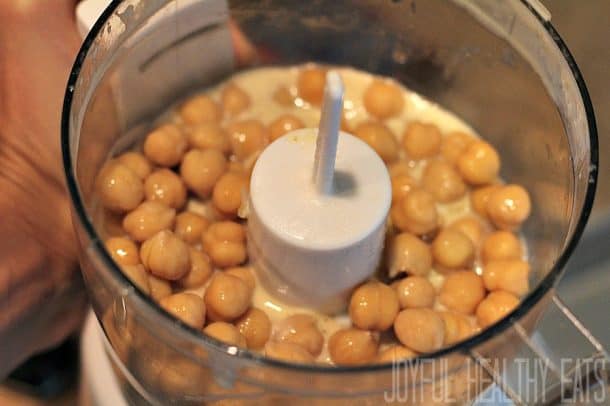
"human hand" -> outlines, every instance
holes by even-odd
[[[0,380],[23,360],[35,353],[59,343],[79,326],[85,309],[85,296],[77,269],[77,248],[70,222],[69,204],[64,187],[59,141],[62,100],[69,72],[80,43],[74,19],[75,0],[13,0],[0,2],[0,215],[2,219],[0,223]]]

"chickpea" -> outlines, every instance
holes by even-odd
[[[267,342],[271,333],[271,321],[265,312],[256,308],[251,308],[236,321],[236,326],[240,332],[245,337],[248,349],[261,349]]]
[[[180,116],[185,123],[190,125],[213,121],[219,121],[222,114],[220,109],[216,102],[213,101],[210,97],[203,95],[198,95],[185,102],[181,107],[179,112]]]
[[[150,288],[150,294],[152,298],[158,302],[162,299],[169,296],[173,293],[171,284],[166,280],[155,276],[149,273],[148,276],[148,281]]]
[[[363,96],[363,103],[368,113],[381,120],[387,119],[398,115],[402,112],[404,105],[404,97],[400,88],[392,81],[375,79],[366,89]]]
[[[445,160],[454,166],[457,163],[458,159],[464,151],[475,139],[474,137],[466,133],[458,131],[447,134],[443,139],[441,145],[441,153]]]
[[[515,230],[528,218],[531,210],[531,204],[528,192],[522,187],[518,185],[507,185],[494,190],[490,195],[487,204],[487,212],[490,219],[497,228],[505,230]]]
[[[390,213],[393,224],[402,231],[408,231],[416,235],[425,235],[435,230],[438,225],[438,218],[435,199],[428,191],[420,189],[413,189],[399,202],[393,206]]]
[[[323,99],[326,79],[326,70],[315,66],[310,66],[301,70],[298,75],[297,82],[297,89],[299,97],[308,102],[314,105],[321,105]]]
[[[477,306],[476,313],[477,321],[480,327],[485,328],[495,323],[507,315],[519,305],[519,299],[510,293],[502,291],[493,291]]]
[[[498,185],[491,185],[477,188],[472,191],[470,196],[471,200],[471,205],[474,210],[482,217],[487,218],[487,205],[490,195],[494,191],[501,187]]]
[[[146,157],[155,164],[165,167],[172,167],[179,164],[188,147],[186,136],[182,132],[176,125],[170,124],[166,124],[154,130],[148,134],[144,142],[143,150]]]
[[[249,267],[234,267],[228,268],[223,273],[237,277],[243,281],[247,285],[249,289],[254,290],[256,282],[255,280],[254,273],[253,269]]]
[[[395,288],[400,306],[401,309],[410,308],[430,308],[433,306],[436,296],[436,290],[429,280],[421,276],[409,276],[399,281],[395,284]]]
[[[238,211],[242,204],[242,195],[245,190],[247,190],[248,182],[244,176],[234,172],[228,172],[220,177],[213,189],[212,199],[215,206],[220,212],[227,215],[236,216]]]
[[[278,104],[284,107],[294,107],[294,101],[295,101],[293,96],[288,88],[284,86],[279,86],[274,92],[272,96],[273,100]]]
[[[411,173],[412,169],[408,162],[404,160],[399,160],[395,162],[388,165],[388,171],[390,175],[390,177],[393,177],[401,175],[408,175]]]
[[[466,235],[459,231],[451,228],[445,228],[437,235],[432,244],[432,254],[435,261],[442,267],[452,269],[469,267],[473,262],[475,250],[472,241]]]
[[[487,142],[476,140],[468,145],[459,157],[456,164],[459,171],[465,181],[473,185],[483,185],[491,183],[496,180],[500,169],[500,157],[494,148]]]
[[[280,342],[268,341],[265,346],[265,354],[267,357],[291,363],[300,363],[309,364],[314,363],[315,359],[307,350],[296,344],[288,342]]]
[[[217,321],[231,321],[236,319],[245,313],[250,306],[252,291],[244,281],[235,276],[222,273],[216,273],[213,277],[205,292],[204,299],[210,320]]]
[[[394,204],[402,200],[417,184],[415,180],[408,174],[402,173],[391,177],[392,193],[392,203]]]
[[[446,311],[439,313],[443,320],[445,325],[445,330],[444,345],[451,345],[470,337],[475,331],[471,323],[467,317],[459,313]]]
[[[172,228],[175,220],[175,210],[161,203],[154,201],[146,201],[140,205],[123,219],[123,228],[134,241],[141,242],[150,238],[161,230]]]
[[[306,127],[302,120],[293,115],[289,114],[284,114],[278,118],[269,125],[269,133],[270,141],[275,141],[275,140],[292,131]]]
[[[394,236],[390,242],[387,256],[387,260],[389,267],[389,274],[392,278],[403,271],[411,275],[426,276],[432,267],[432,253],[429,245],[424,242],[414,235],[406,232]]]
[[[414,160],[418,160],[426,158],[431,158],[439,153],[442,136],[440,130],[433,124],[413,122],[408,125],[403,136],[402,143],[403,148],[409,158]]]
[[[315,357],[319,355],[322,349],[324,342],[324,337],[318,328],[316,320],[313,316],[306,314],[295,314],[286,318],[276,325],[274,336],[275,341],[292,343],[297,344],[308,351],[311,355]]]
[[[204,250],[210,257],[213,263],[219,267],[224,268],[237,266],[245,261],[247,256],[245,244],[245,230],[240,224],[228,221],[223,221],[212,224],[203,235],[202,239]]]
[[[150,287],[148,282],[147,273],[144,267],[139,264],[134,265],[121,265],[121,269],[127,278],[132,282],[144,293],[148,295],[150,294]]]
[[[248,108],[251,102],[248,94],[234,83],[230,83],[224,87],[221,93],[221,105],[225,117],[232,117],[236,116]]]
[[[228,135],[217,122],[205,122],[191,128],[188,134],[188,141],[192,148],[204,150],[209,149],[216,149],[220,151],[224,154],[229,154],[231,150],[231,144]]]
[[[176,216],[174,231],[176,235],[188,244],[194,244],[199,242],[203,233],[209,226],[209,220],[202,216],[193,212],[185,211]]]
[[[256,153],[262,151],[268,142],[268,131],[262,123],[259,120],[251,119],[234,122],[228,125],[227,130],[233,153],[234,153],[238,160],[243,160]]]
[[[124,237],[113,237],[106,240],[105,246],[114,261],[119,265],[138,265],[140,262],[139,257],[138,248],[134,242]]]
[[[135,209],[144,198],[144,189],[142,181],[136,173],[120,162],[113,160],[105,164],[97,176],[96,184],[96,188],[102,204],[107,209],[116,213],[123,213]]]
[[[197,329],[202,329],[205,322],[206,310],[204,302],[199,296],[189,293],[177,293],[159,300],[162,308],[172,315],[191,327]]]
[[[224,322],[213,322],[204,328],[203,332],[209,336],[214,338],[226,344],[244,348],[246,347],[246,340],[245,338],[236,327],[231,324]]]
[[[530,267],[528,263],[519,259],[513,259],[509,260],[495,260],[487,262],[484,267],[482,276],[486,289],[490,291],[501,290],[511,293],[517,296],[521,296],[527,293],[529,289],[528,279],[530,271]]]
[[[152,201],[158,201],[170,207],[177,209],[183,207],[186,202],[187,193],[186,188],[180,177],[172,171],[164,168],[155,171],[147,177],[144,184],[146,199]]]
[[[224,155],[219,151],[215,149],[200,150],[195,149],[190,151],[185,155],[180,168],[180,173],[187,187],[201,198],[204,199],[208,197],[212,191],[214,186],[218,180],[227,169],[227,161]]]
[[[158,387],[154,388],[166,396],[176,399],[182,399],[186,397],[198,398],[205,396],[204,393],[207,393],[207,385],[201,383],[208,380],[210,376],[203,371],[201,366],[192,361],[181,356],[173,356],[165,361],[159,370],[158,379]],[[150,367],[152,363],[147,360],[146,364]]]
[[[143,265],[155,276],[168,280],[174,281],[182,278],[188,273],[191,267],[189,248],[187,244],[177,237],[170,230],[162,230],[143,243],[140,249],[140,255]]]
[[[511,232],[499,230],[492,233],[486,238],[482,246],[481,255],[484,262],[495,260],[503,260],[518,259],[522,258],[523,254],[522,246],[521,242],[516,235]]]
[[[374,360],[377,355],[378,347],[378,339],[373,333],[353,328],[347,328],[336,331],[330,338],[328,344],[328,348],[332,361],[338,365],[360,365],[368,363]]]
[[[481,221],[473,217],[465,217],[456,221],[449,226],[450,229],[460,232],[469,238],[475,248],[475,249],[481,245],[482,236],[484,231]]]
[[[401,345],[393,345],[380,352],[376,358],[376,363],[395,363],[404,360],[416,357],[417,353],[413,351],[408,348]]]
[[[455,201],[463,197],[467,191],[467,187],[458,173],[450,164],[441,160],[436,160],[428,163],[423,173],[421,183],[424,189],[431,193],[438,202],[447,203]]]
[[[399,310],[399,304],[396,292],[390,287],[380,282],[372,281],[364,284],[357,288],[352,294],[349,306],[349,314],[353,324],[360,329],[383,331],[391,327],[395,317]]]
[[[135,152],[126,152],[117,157],[118,161],[133,171],[140,179],[144,180],[152,171],[152,167],[150,163],[141,153]]]
[[[473,313],[477,306],[485,296],[485,288],[482,278],[472,271],[455,271],[447,275],[440,291],[439,298],[440,303],[449,309],[460,313],[467,314]]]
[[[212,274],[213,270],[208,257],[202,252],[190,247],[189,251],[190,255],[190,270],[180,279],[176,283],[181,287],[187,289],[197,288],[205,284]]]
[[[445,328],[443,320],[439,314],[431,309],[422,308],[416,309],[406,309],[401,311],[396,318],[394,325],[394,331],[398,339],[403,345],[416,351],[424,353],[434,351],[441,348],[444,340]]]
[[[380,157],[385,162],[394,162],[398,157],[398,143],[393,133],[387,126],[382,123],[373,121],[367,121],[359,124],[354,130],[354,135],[369,145]]]

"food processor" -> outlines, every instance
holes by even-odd
[[[88,321],[85,339],[106,353],[83,357],[90,366],[87,376],[106,375],[121,393],[105,401],[139,404],[384,404],[466,404],[477,402],[491,389],[515,404],[553,404],[573,393],[585,377],[607,380],[608,352],[573,315],[553,290],[584,228],[592,206],[597,174],[597,139],[594,116],[585,84],[571,55],[550,23],[548,11],[535,0],[509,1],[376,0],[322,1],[127,0],[110,3],[87,36],[70,75],[62,118],[62,150],[75,227],[81,247],[81,266],[91,303],[104,334],[89,338],[98,331],[94,318]],[[461,117],[499,150],[503,164],[501,176],[524,185],[531,193],[533,213],[521,232],[527,243],[532,271],[530,290],[516,310],[491,327],[460,343],[401,363],[346,367],[290,364],[218,342],[171,317],[127,279],[104,249],[95,210],[94,179],[104,161],[145,135],[157,115],[195,91],[211,86],[239,71],[257,66],[302,64],[309,61],[352,67],[392,78]],[[570,338],[574,344],[569,354],[554,345],[554,334]],[[539,327],[551,318],[559,320],[551,336],[542,336]],[[568,369],[565,360],[583,360]]]

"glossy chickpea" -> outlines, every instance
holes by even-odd
[[[247,254],[245,244],[245,230],[240,224],[229,221],[222,221],[210,225],[202,237],[203,246],[205,251],[215,265],[221,268],[234,267],[242,263],[246,260]]]
[[[315,359],[307,350],[296,344],[288,342],[282,342],[268,341],[265,346],[265,354],[267,357],[291,363],[297,363],[310,364],[314,363]]]
[[[188,141],[192,148],[204,150],[209,149],[216,149],[220,151],[224,154],[229,154],[231,150],[231,144],[228,135],[217,122],[207,122],[196,125],[188,131]]]
[[[484,267],[482,276],[486,289],[490,291],[501,290],[511,293],[517,296],[521,296],[527,293],[529,289],[529,284],[528,280],[530,271],[530,267],[528,263],[519,259],[510,259],[508,260],[498,260],[488,261]]]
[[[387,163],[395,161],[398,157],[398,143],[393,133],[387,126],[382,123],[373,121],[366,121],[356,126],[353,134],[369,145],[380,157],[383,161]]]
[[[176,236],[170,230],[164,230],[159,232],[143,243],[140,249],[140,257],[143,265],[154,275],[164,279],[173,281],[181,279],[189,272],[191,265],[190,261],[189,246]]]
[[[248,183],[246,177],[241,174],[234,172],[228,172],[222,175],[215,185],[212,194],[212,200],[216,208],[225,215],[236,216],[238,211],[242,204],[242,196],[247,189]]]
[[[285,86],[278,86],[274,91],[272,97],[275,102],[280,105],[284,107],[294,107],[294,102],[295,102],[294,98],[289,89]]]
[[[497,228],[505,230],[513,230],[518,229],[523,222],[528,218],[531,210],[531,204],[528,192],[522,187],[518,185],[507,185],[494,190],[490,195],[487,204],[487,212],[490,219]]]
[[[213,270],[209,258],[203,252],[199,251],[194,248],[190,247],[189,251],[190,257],[190,269],[182,278],[177,281],[177,285],[185,289],[190,289],[203,286],[208,280],[212,274]]]
[[[118,161],[130,169],[141,179],[145,179],[152,171],[152,167],[149,161],[141,153],[135,152],[126,152],[117,157]]]
[[[484,185],[494,182],[497,178],[500,168],[500,157],[494,148],[487,142],[476,140],[467,146],[457,160],[456,164],[459,171],[465,181],[473,185]]]
[[[439,153],[442,138],[440,130],[433,124],[414,122],[407,127],[403,136],[402,143],[403,148],[409,159],[418,160],[433,157]]]
[[[436,296],[436,291],[434,287],[427,278],[420,276],[409,276],[398,281],[394,286],[401,309],[410,308],[430,308],[433,306]]]
[[[338,365],[360,365],[372,362],[377,355],[378,347],[378,339],[374,334],[368,331],[361,330],[354,328],[347,328],[336,331],[329,339],[328,348],[332,361]]]
[[[161,230],[172,228],[175,220],[175,210],[161,203],[154,201],[146,201],[138,206],[137,208],[125,216],[123,220],[123,228],[134,241],[141,242],[150,238]]]
[[[236,327],[231,324],[224,322],[214,322],[211,323],[203,329],[203,332],[209,336],[214,338],[226,344],[244,348],[247,346],[245,338]]]
[[[211,193],[217,181],[225,172],[227,168],[227,161],[224,155],[219,150],[213,149],[201,150],[195,149],[190,151],[185,155],[180,168],[180,174],[189,189],[203,199],[207,198]]]
[[[519,305],[519,300],[517,297],[510,293],[502,291],[493,291],[478,305],[476,312],[477,322],[480,327],[485,328],[493,324],[510,313],[514,309]]]
[[[195,244],[200,242],[202,234],[208,227],[210,223],[209,220],[202,216],[193,212],[185,211],[176,216],[174,229],[174,233],[185,242],[189,244]]]
[[[387,119],[399,115],[402,111],[404,107],[404,97],[400,88],[392,81],[375,79],[366,89],[363,96],[363,103],[368,113],[381,120]]]
[[[475,330],[470,321],[467,317],[459,313],[449,311],[445,311],[439,313],[443,320],[445,325],[444,345],[449,345],[454,344],[467,338],[474,334]]]
[[[222,115],[221,109],[219,107],[210,97],[203,95],[197,95],[184,103],[179,110],[179,115],[186,124],[191,125],[213,121],[219,121]]]
[[[186,151],[188,146],[187,139],[178,126],[171,124],[166,124],[154,130],[148,134],[144,142],[143,148],[145,156],[152,162],[160,166],[167,167],[172,167],[178,165]]]
[[[251,119],[234,122],[227,126],[227,131],[233,152],[238,160],[243,160],[263,150],[268,142],[268,131],[264,125],[259,120]]]
[[[422,176],[421,183],[422,187],[433,195],[436,200],[442,203],[447,203],[455,201],[463,197],[467,193],[467,188],[461,177],[455,169],[447,162],[440,160],[434,160],[427,164]]]
[[[315,357],[319,355],[322,349],[324,342],[324,338],[317,325],[317,321],[313,316],[306,314],[295,314],[286,318],[275,326],[274,339],[275,341],[292,343],[297,344],[308,351],[311,355]]]
[[[162,299],[169,296],[173,293],[171,284],[166,280],[158,277],[149,273],[148,274],[148,281],[150,288],[150,294],[152,298],[158,302]]]
[[[485,288],[482,278],[472,271],[454,271],[447,275],[440,291],[439,298],[440,303],[449,309],[464,314],[469,314],[473,313],[477,306],[485,296]]]
[[[250,106],[251,102],[249,95],[234,83],[230,83],[224,87],[221,93],[221,104],[224,117],[232,117],[236,116],[247,109]]]
[[[150,286],[148,282],[147,272],[143,266],[139,264],[135,265],[122,265],[121,268],[122,271],[128,279],[136,285],[142,292],[146,294],[150,294]]]
[[[442,347],[444,339],[444,322],[437,312],[430,309],[421,308],[417,309],[406,309],[401,311],[396,318],[394,325],[394,331],[399,341],[405,346],[419,352],[425,353],[437,350]]]
[[[250,309],[236,321],[235,325],[240,332],[245,337],[248,349],[261,349],[267,342],[270,336],[272,327],[270,319],[264,311],[253,307]]]
[[[475,249],[479,247],[481,243],[483,237],[484,229],[481,221],[474,217],[469,216],[460,219],[452,223],[449,228],[460,232],[469,238],[473,245]]]
[[[171,170],[163,168],[152,172],[146,179],[144,185],[146,199],[152,201],[158,201],[170,207],[177,209],[183,207],[186,202],[187,193],[186,188],[181,178]]]
[[[394,277],[400,273],[405,272],[411,275],[426,276],[432,267],[432,254],[430,246],[411,233],[405,232],[395,236],[390,240],[387,251],[387,260],[390,277]]]
[[[392,196],[392,200],[393,204],[395,204],[402,200],[417,184],[417,183],[413,177],[406,173],[400,173],[392,176],[391,175]]]
[[[476,213],[485,218],[489,217],[488,216],[487,211],[487,204],[492,192],[500,188],[500,185],[491,185],[477,188],[471,191],[470,197],[471,201],[471,206],[475,211]]]
[[[123,213],[135,209],[144,198],[144,189],[142,181],[135,172],[134,172],[125,165],[115,160],[112,160],[105,164],[99,173],[96,180],[96,188],[102,204],[107,209],[116,213]]]
[[[448,134],[443,138],[441,145],[441,153],[445,160],[454,166],[457,163],[458,159],[464,151],[475,139],[474,137],[466,133],[460,131],[456,131]]]
[[[499,230],[492,233],[485,239],[481,251],[481,255],[484,262],[495,260],[501,260],[520,259],[523,255],[523,251],[521,242],[516,235],[511,232]]]
[[[140,262],[138,248],[134,242],[127,238],[121,237],[111,237],[105,241],[105,246],[114,261],[119,265],[138,265]]]
[[[391,327],[394,319],[399,310],[399,305],[396,293],[391,287],[379,282],[372,281],[359,286],[352,294],[349,306],[349,314],[353,324],[360,329],[383,331]]]
[[[178,293],[167,297],[160,300],[160,306],[169,313],[191,327],[197,329],[202,329],[205,322],[206,312],[205,304],[202,299],[197,295],[189,293]]]
[[[414,188],[400,201],[393,205],[390,213],[393,224],[402,231],[407,231],[417,235],[423,235],[433,232],[438,226],[438,216],[434,197],[428,192],[422,189]]]
[[[432,254],[435,262],[444,268],[454,269],[461,268],[467,268],[472,264],[475,252],[473,243],[466,235],[459,231],[451,228],[445,228],[439,232],[432,244]]]
[[[270,141],[274,141],[284,135],[292,131],[306,127],[302,120],[295,116],[290,114],[284,114],[279,117],[269,125],[269,133]]]
[[[226,268],[224,272],[225,274],[234,276],[240,279],[252,290],[255,288],[256,282],[254,275],[254,270],[250,267],[234,267],[230,268]]]
[[[314,105],[321,105],[323,98],[326,79],[326,70],[316,66],[309,66],[300,70],[297,79],[297,88],[298,96],[304,100]]]
[[[392,345],[382,351],[380,351],[376,358],[376,363],[393,363],[412,358],[416,357],[417,353],[408,348],[401,345]]]
[[[242,315],[248,310],[251,301],[252,291],[244,281],[234,276],[220,272],[215,274],[205,292],[204,299],[210,320],[217,321],[231,321],[236,319]]]

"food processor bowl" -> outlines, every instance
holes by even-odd
[[[559,367],[562,358],[608,357],[606,351],[573,316],[556,295],[554,288],[585,226],[593,201],[597,170],[597,137],[592,106],[583,80],[569,52],[550,22],[548,12],[535,1],[349,0],[304,1],[130,0],[112,2],[89,33],[74,65],[67,88],[62,121],[62,143],[67,181],[73,205],[73,220],[81,247],[81,266],[91,302],[107,338],[107,349],[126,396],[132,403],[195,404],[229,401],[257,404],[318,404],[373,404],[396,400],[396,387],[417,389],[403,404],[435,404],[472,401],[494,381],[517,404],[542,404],[563,395],[564,382],[575,379]],[[346,367],[290,364],[224,344],[174,319],[128,280],[103,247],[104,232],[94,194],[95,175],[108,158],[132,145],[149,130],[155,117],[190,94],[217,83],[242,69],[267,65],[293,65],[310,61],[349,66],[393,78],[460,117],[497,148],[503,161],[501,176],[523,185],[531,192],[533,213],[522,229],[532,269],[531,290],[513,312],[481,333],[448,348],[401,363]],[[553,371],[549,379],[527,384],[538,391],[533,401],[519,389],[524,377],[517,374],[516,359],[541,360]],[[553,313],[563,317],[556,334],[573,335],[575,346],[570,355],[553,346],[553,337],[540,337],[537,327]]]

